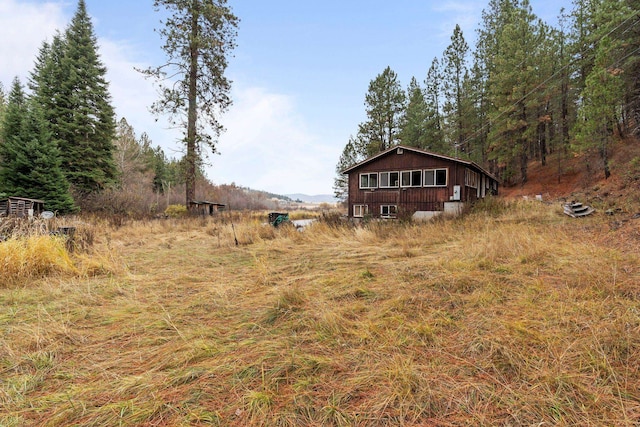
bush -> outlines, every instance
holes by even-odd
[[[164,214],[172,218],[177,218],[186,216],[187,212],[187,210],[186,206],[182,205],[170,205],[165,209]]]

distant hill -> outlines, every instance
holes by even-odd
[[[309,195],[297,193],[295,194],[287,194],[286,196],[293,200],[300,200],[304,202],[311,203],[335,203],[339,200],[332,195],[326,195],[328,194],[320,195]]]

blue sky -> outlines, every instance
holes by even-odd
[[[227,129],[218,143],[219,155],[209,156],[208,177],[216,184],[231,183],[276,193],[331,194],[336,163],[349,136],[356,133],[358,124],[365,120],[364,99],[370,81],[388,65],[397,73],[403,86],[407,86],[412,76],[423,82],[433,57],[441,58],[456,24],[460,25],[466,40],[472,48],[482,11],[489,0],[230,0],[229,4],[240,19],[236,49],[227,74],[234,81],[232,93],[235,105],[220,119]],[[154,29],[159,26],[160,15],[153,10],[153,0],[86,0],[88,12],[92,17],[118,118],[125,117],[140,135],[144,131],[171,156],[178,156],[180,132],[169,129],[165,118],[155,119],[147,110],[156,97],[153,85],[135,72],[134,68],[161,64],[164,57],[159,47],[161,42]],[[58,29],[63,31],[76,9],[77,0],[0,0],[0,80],[7,89],[15,75],[25,83],[40,45]],[[548,22],[554,22],[562,6],[570,10],[571,0],[530,0],[535,14]]]

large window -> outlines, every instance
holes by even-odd
[[[379,177],[379,184],[380,188],[397,188],[399,184],[399,172],[380,172]]]
[[[360,218],[361,218],[368,214],[368,205],[354,205],[353,208],[353,217]]]
[[[401,172],[401,187],[418,187],[422,186],[422,171],[418,170],[412,171],[405,171]]]
[[[364,174],[360,174],[360,188],[362,189],[373,188],[377,188],[378,186],[378,174],[376,173],[362,173]]]
[[[428,169],[424,171],[424,186],[430,187],[441,186],[447,186],[447,169],[442,169]]]
[[[381,217],[392,218],[398,217],[397,216],[397,205],[381,205]]]

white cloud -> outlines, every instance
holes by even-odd
[[[63,12],[63,5],[59,3],[47,2],[38,4],[15,0],[0,0],[0,57],[0,80],[7,90],[14,77],[19,77],[24,85],[29,73],[32,69],[40,47],[45,40],[50,40],[57,29],[63,30],[66,25],[66,18]]]
[[[235,105],[219,119],[227,130],[220,139],[217,150],[222,154],[211,156],[207,174],[215,184],[232,183],[281,194],[302,192],[309,194],[331,193],[334,169],[339,154],[324,134],[325,130],[310,130],[301,115],[293,97],[277,93],[265,88],[243,87],[235,81],[232,93]],[[144,68],[149,64],[140,63],[139,58],[148,57],[148,52],[141,52],[125,40],[116,40],[100,37],[98,41],[102,62],[106,65],[110,91],[118,119],[125,117],[139,135],[143,132],[148,133],[154,145],[160,145],[168,156],[179,156],[181,130],[169,129],[166,118],[161,117],[157,120],[147,109],[157,98],[156,89],[133,67]],[[25,84],[43,41],[50,40],[56,30],[64,31],[70,18],[65,13],[63,2],[27,3],[17,0],[0,0],[0,40],[7,41],[0,44],[0,80],[7,88],[15,75]]]
[[[447,46],[456,24],[460,26],[463,32],[465,39],[470,46],[476,38],[475,30],[481,21],[481,14],[482,10],[485,6],[485,2],[477,0],[469,1],[457,1],[447,1],[437,4],[433,9],[442,16],[439,27],[439,37],[447,40]]]
[[[289,96],[270,92],[263,88],[249,88],[238,87],[233,91],[234,105],[222,120],[227,129],[220,139],[219,150],[222,155],[211,158],[213,164],[208,173],[215,183],[231,182],[257,189],[262,189],[281,194],[297,193],[316,194],[331,193],[334,169],[337,158],[333,148],[317,134],[308,129],[306,123],[296,110],[295,100]]]
[[[141,55],[124,41],[117,41],[101,38],[98,40],[101,59],[107,68],[107,78],[110,84],[109,89],[112,99],[112,103],[116,110],[117,120],[124,117],[134,129],[138,136],[145,131],[152,140],[154,146],[160,145],[169,157],[173,157],[177,148],[175,142],[180,136],[180,131],[167,129],[168,123],[164,117],[159,117],[157,121],[155,116],[149,112],[149,107],[158,97],[152,81],[145,79],[143,75],[135,69],[145,69],[149,65],[133,60]]]

